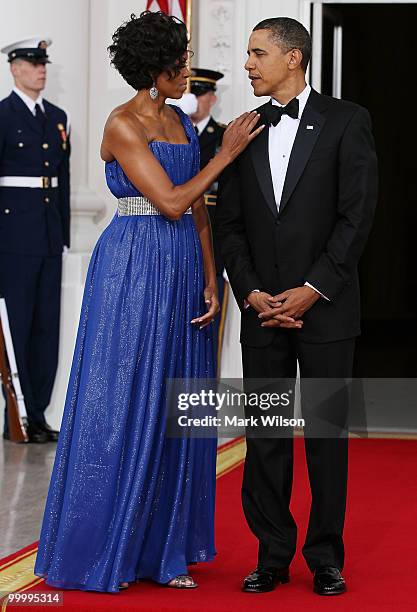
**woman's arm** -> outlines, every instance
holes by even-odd
[[[149,149],[145,131],[140,122],[130,112],[124,112],[111,117],[106,125],[103,139],[102,152],[110,153],[120,164],[126,175],[136,188],[146,197],[167,217],[174,220],[179,219],[194,201],[198,200],[215,180],[222,171],[247,145],[261,131],[262,126],[252,132],[260,116],[255,113],[245,113],[229,125],[224,135],[222,148],[203,170],[186,183],[175,187],[158,161]]]
[[[191,321],[200,324],[200,329],[210,323],[219,310],[218,296],[215,265],[213,251],[212,235],[209,216],[202,196],[199,200],[192,205],[193,218],[198,232],[202,248],[205,280],[205,288],[204,295],[208,310],[206,314]]]
[[[199,200],[192,205],[193,218],[198,232],[202,248],[204,265],[204,270],[206,286],[209,286],[216,289],[216,275],[213,250],[212,234],[208,212],[202,196]]]

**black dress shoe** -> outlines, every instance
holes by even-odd
[[[289,568],[275,569],[277,568],[266,568],[258,567],[244,579],[242,590],[246,592],[260,593],[273,591],[278,583],[289,583]]]
[[[27,432],[30,443],[44,443],[48,442],[48,436],[46,432],[41,425],[32,422],[28,422]]]
[[[338,568],[330,566],[324,566],[316,569],[314,573],[313,586],[314,592],[323,595],[338,595],[346,592],[346,583]]]
[[[57,442],[59,435],[59,431],[55,430],[54,430],[45,422],[43,425],[43,429],[46,433],[47,435],[48,441]]]

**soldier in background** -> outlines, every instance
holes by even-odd
[[[7,55],[15,85],[11,94],[0,102],[0,293],[5,297],[18,369],[28,417],[28,434],[30,442],[41,443],[57,440],[59,434],[46,423],[44,413],[50,401],[57,368],[59,335],[62,254],[64,245],[69,247],[70,212],[68,117],[63,110],[43,99],[42,94],[46,80],[47,48],[51,42],[47,39],[37,38],[20,41],[0,50]],[[3,438],[9,439],[7,416],[6,414]]]
[[[226,126],[216,121],[211,115],[211,111],[217,100],[216,92],[218,80],[224,76],[222,73],[207,69],[193,68],[190,79],[191,91],[197,98],[198,107],[196,112],[189,115],[193,122],[200,141],[200,169],[204,168],[220,148],[222,139]],[[222,343],[228,294],[228,285],[224,277],[224,267],[219,248],[214,237],[216,218],[217,182],[215,182],[205,194],[205,202],[209,213],[213,236],[214,255],[219,295],[220,312],[214,320],[214,344],[218,374],[220,366]]]

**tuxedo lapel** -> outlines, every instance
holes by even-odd
[[[265,127],[261,132],[254,140],[250,146],[250,150],[255,171],[262,193],[266,202],[275,218],[278,214],[273,187],[269,158],[269,138],[268,134],[269,130],[268,125],[262,113],[263,107],[259,107],[258,111],[261,115],[259,120],[258,125],[265,123]]]
[[[12,92],[11,97],[12,103],[14,108],[22,117],[30,127],[38,133],[43,134],[42,126],[23,101],[15,92]]]
[[[324,97],[312,90],[304,110],[298,129],[290,157],[283,189],[279,210],[280,212],[284,209],[290,198],[303,172],[312,152],[322,128],[326,120],[323,112],[327,107]]]

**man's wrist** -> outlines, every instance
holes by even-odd
[[[305,282],[304,285],[305,286],[309,287],[311,289],[320,297],[321,297],[327,301],[330,301],[330,299],[322,293],[314,286],[309,283],[310,282]]]

